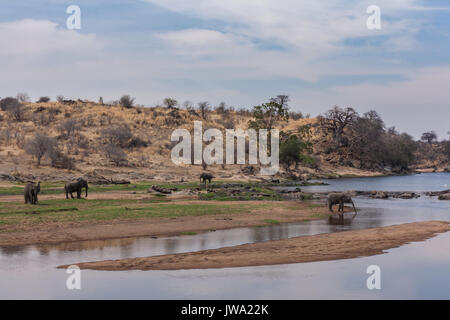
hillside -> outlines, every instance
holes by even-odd
[[[91,179],[140,180],[175,181],[197,180],[199,175],[205,169],[200,165],[175,165],[170,159],[170,154],[173,144],[169,139],[174,129],[185,128],[192,132],[194,120],[203,121],[203,128],[217,128],[223,130],[229,128],[239,128],[246,129],[252,114],[248,111],[221,110],[207,111],[206,120],[202,118],[200,110],[156,107],[152,108],[139,107],[125,108],[118,105],[109,105],[80,100],[68,102],[23,103],[19,111],[6,108],[0,111],[0,173],[4,179],[43,180],[65,180],[83,175]],[[358,176],[367,176],[383,174],[382,170],[363,170],[350,163],[344,167],[337,154],[323,154],[316,146],[320,138],[317,127],[317,119],[300,118],[279,123],[278,128],[286,132],[295,131],[299,126],[312,125],[311,138],[314,147],[313,156],[317,162],[314,166],[298,166],[288,174],[282,169],[278,176],[305,179],[316,177],[334,177],[339,175]],[[238,180],[259,180],[258,175],[249,174],[244,165],[214,165],[206,167],[216,178]],[[48,136],[53,140],[42,143],[55,143],[55,150],[52,154],[43,155],[40,166],[30,150],[29,142],[41,134]],[[120,144],[122,148],[114,148],[114,144]]]

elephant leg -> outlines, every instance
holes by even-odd
[[[81,199],[81,190],[77,190],[77,199]]]
[[[66,193],[66,199],[69,199],[67,190]]]
[[[74,198],[72,191],[71,193],[70,191],[70,195],[73,200]]]

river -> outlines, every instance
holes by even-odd
[[[0,299],[362,299],[450,299],[450,233],[445,233],[423,242],[419,242],[388,250],[386,254],[354,259],[286,265],[206,270],[106,272],[83,270],[81,274],[82,290],[68,290],[65,283],[69,275],[55,266],[77,262],[148,256],[193,251],[308,235],[382,226],[418,221],[439,220],[450,221],[450,201],[442,201],[422,195],[419,199],[400,199],[378,200],[361,197],[354,199],[360,213],[353,221],[345,225],[332,225],[327,221],[316,221],[278,225],[258,228],[246,228],[218,231],[188,236],[152,239],[146,238],[78,242],[59,245],[0,248]],[[327,186],[314,186],[302,188],[306,191],[371,190],[424,192],[448,189],[450,182],[450,173],[439,173],[404,176],[329,180]],[[378,265],[381,270],[382,290],[367,290],[366,281],[369,276],[366,272],[369,265]]]

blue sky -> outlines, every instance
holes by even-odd
[[[341,0],[318,1],[314,0],[131,0],[23,1],[0,1],[0,69],[3,75],[0,79],[0,97],[14,95],[18,92],[27,92],[34,98],[43,95],[55,96],[62,93],[65,97],[113,100],[126,93],[132,94],[138,103],[149,106],[159,103],[168,96],[184,101],[210,101],[213,105],[223,101],[238,107],[252,107],[277,94],[289,94],[292,98],[291,109],[315,116],[335,105],[352,106],[362,113],[374,108],[380,113],[388,126],[392,125],[417,137],[424,131],[435,129],[441,138],[446,138],[450,124],[450,3],[442,0],[373,0],[369,1]],[[73,4],[80,6],[82,29],[75,31],[66,29],[66,8]],[[381,30],[367,30],[367,7],[374,4],[381,8]]]

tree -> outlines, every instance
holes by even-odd
[[[359,160],[361,168],[371,169],[374,164],[379,162],[378,155],[383,152],[383,145],[382,138],[385,133],[384,129],[385,126],[383,121],[377,112],[372,110],[364,114],[363,117],[358,117],[355,122],[351,127],[351,131],[349,139],[349,153],[353,159]]]
[[[200,112],[202,119],[206,120],[209,112],[210,110],[210,106],[209,102],[205,101],[206,102],[199,102],[198,104],[198,108]]]
[[[281,132],[280,153],[279,158],[281,164],[285,167],[287,171],[290,171],[291,166],[295,165],[296,168],[299,163],[304,163],[310,165],[314,164],[314,159],[308,155],[312,152],[312,143],[309,141],[311,134],[309,125],[299,127],[296,133],[292,134],[288,134]]]
[[[166,107],[170,109],[171,108],[173,108],[177,106],[178,105],[178,101],[176,99],[170,98],[169,97],[164,99],[163,103]]]
[[[80,124],[76,121],[72,119],[68,119],[64,121],[63,121],[58,128],[64,138],[68,138],[73,135],[79,130],[80,130]]]
[[[319,116],[319,122],[322,128],[331,133],[334,141],[334,147],[337,148],[341,147],[346,144],[347,140],[344,137],[344,129],[355,123],[358,118],[358,113],[354,109],[350,107],[343,109],[337,106],[333,107],[333,108],[326,112],[324,116]]]
[[[421,140],[426,142],[431,145],[432,144],[437,141],[437,135],[434,131],[430,131],[422,134],[421,139]]]
[[[30,98],[28,94],[26,93],[18,93],[16,97],[17,97],[17,100],[21,103],[23,103],[30,102]]]
[[[229,111],[228,110],[225,102],[222,102],[218,105],[220,106],[215,107],[214,111],[215,110],[218,114],[225,114]]]
[[[63,103],[63,102],[65,99],[66,98],[62,95],[58,95],[56,98],[57,102],[62,103]]]
[[[119,102],[122,107],[128,108],[132,108],[134,104],[135,98],[133,98],[129,95],[124,95],[120,98]]]
[[[253,129],[258,130],[262,129],[266,129],[270,132],[280,121],[287,121],[289,118],[288,110],[287,106],[274,101],[271,101],[258,106],[254,106],[252,110],[253,117],[254,119],[249,121],[248,126]]]
[[[288,108],[288,104],[290,100],[289,96],[287,95],[277,95],[279,96],[270,99],[270,101],[274,102],[280,105],[284,108]]]
[[[55,139],[44,134],[39,133],[26,142],[25,147],[25,151],[29,154],[33,156],[37,161],[38,167],[41,163],[41,159],[46,155],[50,155],[54,153],[57,147],[57,143]]]

